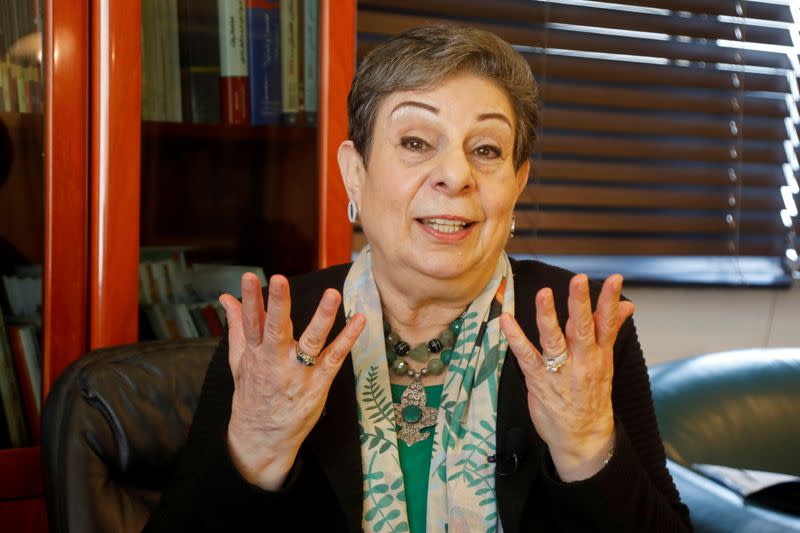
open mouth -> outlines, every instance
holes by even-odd
[[[425,219],[416,219],[421,223],[441,233],[455,233],[463,230],[471,226],[474,223],[461,220],[457,220],[438,218],[427,218]]]

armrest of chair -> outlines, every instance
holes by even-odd
[[[771,533],[783,533],[793,531],[800,531],[800,517],[794,517],[783,513],[775,512],[744,500],[739,495],[715,482],[668,459],[667,466],[674,480],[683,501],[690,509],[692,521],[696,532],[721,533],[746,532]]]

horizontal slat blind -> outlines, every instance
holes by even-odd
[[[362,0],[359,4],[359,58],[387,37],[419,25],[453,23],[483,28],[501,36],[521,51],[535,72],[542,101],[540,133],[531,177],[517,207],[517,236],[509,242],[508,252],[533,255],[674,256],[770,256],[776,265],[796,252],[798,147],[798,80],[800,59],[793,43],[799,42],[792,9],[788,1],[686,0],[591,1],[457,0]],[[356,250],[364,240],[358,231],[353,238]]]

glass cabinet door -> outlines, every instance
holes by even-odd
[[[0,449],[27,447],[38,442],[42,392],[42,293],[45,231],[43,78],[41,6],[34,1],[13,0],[0,3],[0,371]]]
[[[242,0],[142,0],[141,107],[140,316],[140,339],[206,336],[220,333],[217,297],[222,291],[238,295],[241,272],[254,271],[265,281],[273,272],[289,275],[312,270],[317,265],[318,187],[318,124],[320,5],[319,0],[284,0],[280,2],[246,2]]]

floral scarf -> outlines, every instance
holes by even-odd
[[[514,290],[510,264],[504,252],[498,262],[492,279],[468,308],[445,378],[433,443],[427,503],[427,531],[447,531],[454,533],[502,531],[495,501],[494,467],[487,458],[495,453],[498,382],[507,347],[507,340],[500,330],[499,317],[502,312],[514,313]],[[344,285],[344,310],[348,318],[361,311],[366,317],[365,329],[351,350],[355,374],[362,461],[364,498],[362,524],[364,531],[409,532],[403,475],[401,471],[384,338],[381,302],[372,271],[370,247],[366,246],[351,267]]]

